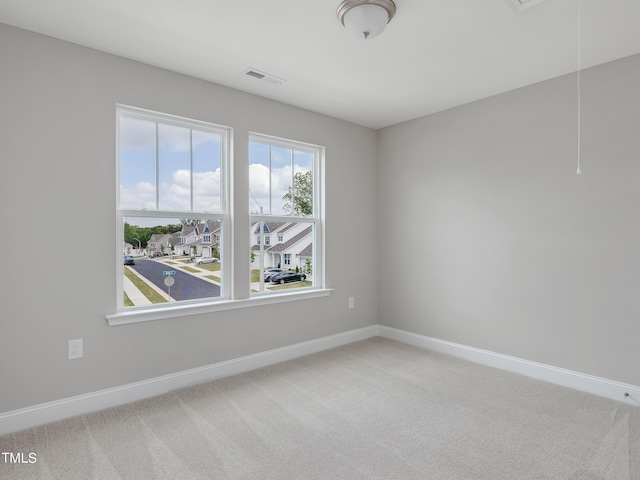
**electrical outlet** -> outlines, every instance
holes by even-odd
[[[83,339],[76,339],[74,340],[69,340],[68,345],[68,360],[74,359],[83,358]]]
[[[348,308],[350,309],[354,309],[355,307],[355,302],[354,297],[349,297],[348,300]]]

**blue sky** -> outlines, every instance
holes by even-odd
[[[158,176],[156,181],[156,124],[152,121],[122,117],[120,122],[120,208],[134,209],[220,212],[221,208],[221,137],[217,133],[158,123],[157,135],[158,153]],[[258,205],[263,207],[263,213],[277,215],[285,214],[282,196],[291,188],[293,173],[313,170],[313,153],[272,146],[270,151],[268,145],[258,142],[249,142],[249,186],[254,198],[250,198],[250,212],[259,213]],[[192,149],[193,169],[190,165],[190,149]],[[159,204],[156,206],[156,195],[159,191]]]
[[[259,206],[263,208],[263,213],[277,215],[287,214],[283,208],[283,196],[292,185],[292,173],[313,171],[313,153],[293,150],[289,148],[271,147],[271,157],[269,158],[269,149],[268,145],[256,142],[249,142],[249,149],[250,162],[249,171],[249,185],[251,192],[255,198],[250,198],[250,212],[259,214]],[[269,159],[271,164],[269,170]]]
[[[156,131],[154,122],[136,119],[122,118],[120,130],[120,203],[122,208],[139,209],[143,208],[156,209],[156,191],[159,191],[159,208],[169,210],[189,210],[213,212],[220,212],[220,174],[221,140],[219,134],[163,124],[158,124],[158,178],[156,182]],[[190,165],[190,146],[192,146],[193,170]],[[193,190],[193,206],[191,195]]]

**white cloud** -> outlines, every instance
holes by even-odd
[[[199,211],[215,212],[220,211],[220,169],[214,171],[194,173],[193,184],[193,211]],[[191,200],[190,195],[191,190],[189,170],[177,170],[172,175],[172,183],[161,183],[160,188],[160,209],[186,211],[191,209],[190,204]],[[121,186],[120,195],[120,203],[122,208],[129,209],[144,209],[155,210],[155,188],[151,183],[141,182],[132,188],[128,189]]]
[[[119,140],[120,146],[126,149],[140,150],[155,149],[155,123],[142,120],[126,118],[121,118],[120,123]]]
[[[151,183],[145,182],[140,182],[133,188],[129,189],[121,186],[120,191],[120,202],[121,208],[128,209],[155,209],[155,188]]]
[[[282,198],[291,184],[291,170],[289,166],[278,169],[273,169],[271,176],[267,166],[260,164],[251,164],[249,167],[250,188],[254,198],[250,198],[250,212],[258,214],[262,206],[263,213],[280,214],[285,213],[282,207]],[[269,190],[271,184],[271,211],[269,211]]]
[[[288,191],[292,184],[291,164],[278,168],[273,168],[270,175],[268,167],[262,164],[251,164],[249,167],[250,188],[254,198],[250,198],[250,213],[259,213],[259,206],[263,207],[264,213],[269,213],[275,215],[287,214],[283,207],[284,202],[283,197]],[[304,172],[309,170],[296,165],[294,165],[294,172]],[[271,183],[271,212],[269,212],[269,193],[270,181]]]
[[[221,211],[221,189],[220,168],[214,171],[193,173],[193,209],[196,211]]]
[[[120,121],[119,142],[121,146],[126,149],[137,150],[148,150],[155,151],[156,145],[156,131],[155,122],[137,119],[126,118],[122,117]],[[158,141],[160,148],[166,148],[174,152],[188,152],[190,149],[191,141],[188,128],[159,123],[158,126]],[[192,137],[193,148],[196,149],[203,144],[207,142],[220,143],[220,136],[214,133],[197,130],[193,130]]]
[[[263,207],[263,212],[277,215],[286,213],[283,208],[283,197],[292,183],[291,165],[272,169],[270,174],[268,167],[261,164],[250,164],[249,169],[249,187],[254,198],[250,198],[250,213],[260,213],[259,206]],[[202,172],[194,172],[193,177],[193,211],[220,211],[221,205],[220,192],[220,182],[221,174],[219,168],[214,171]],[[173,172],[170,183],[166,182],[160,185],[160,208],[168,210],[190,210],[190,170],[181,169]],[[129,209],[144,209],[155,210],[155,186],[148,182],[142,182],[129,189],[121,187],[120,200],[122,208]],[[271,211],[269,213],[269,189],[271,181]],[[308,171],[295,165],[295,172]]]

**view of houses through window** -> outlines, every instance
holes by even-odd
[[[119,236],[122,240],[124,261],[121,267],[120,308],[145,307],[172,302],[201,302],[205,300],[230,299],[231,259],[243,254],[250,255],[250,294],[272,294],[287,290],[321,286],[321,222],[319,194],[320,147],[253,134],[249,138],[249,191],[250,207],[248,228],[250,252],[229,251],[224,247],[231,244],[228,228],[232,207],[228,198],[230,171],[229,147],[230,129],[210,124],[128,107],[118,107]]]
[[[118,109],[119,210],[124,260],[122,267],[121,308],[144,307],[176,301],[199,301],[225,297],[224,253],[225,223],[229,216],[227,175],[229,130],[215,125],[124,107]]]
[[[318,270],[315,252],[319,237],[317,233],[320,225],[319,198],[318,185],[320,149],[313,146],[252,134],[249,145],[249,175],[251,227],[251,293],[258,293],[313,286],[317,284]]]
[[[125,217],[124,222],[124,275],[123,279],[124,299],[124,306],[145,306],[176,301],[197,300],[221,297],[222,280],[220,235],[222,231],[222,222],[218,220],[207,220],[178,218],[172,219],[153,219],[154,227],[140,227],[138,223],[148,223],[149,219],[145,217]]]

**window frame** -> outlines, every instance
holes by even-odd
[[[211,220],[220,222],[222,227],[221,249],[221,275],[220,296],[175,302],[176,305],[194,305],[212,303],[231,299],[231,278],[230,267],[232,254],[226,246],[231,244],[231,223],[230,172],[232,131],[229,127],[124,105],[118,104],[116,108],[116,250],[121,254],[124,235],[124,223],[126,218],[155,218],[162,219],[175,218]],[[206,212],[190,210],[169,210],[157,209],[153,210],[120,208],[120,169],[121,165],[120,152],[120,122],[122,118],[148,121],[157,124],[164,124],[214,133],[220,136],[221,147],[220,170],[220,212]],[[160,304],[124,307],[124,265],[117,260],[116,277],[116,315],[166,309],[170,304],[161,303]],[[156,137],[156,156],[158,146]],[[184,237],[179,241],[184,244]]]
[[[312,243],[313,273],[313,285],[296,289],[297,292],[314,291],[326,291],[325,280],[324,247],[324,175],[325,147],[303,142],[276,137],[255,132],[249,132],[248,143],[255,142],[279,148],[291,149],[295,151],[313,153],[313,165],[312,169],[313,187],[312,200],[313,208],[312,215],[294,215],[293,208],[290,215],[278,215],[250,213],[250,227],[249,231],[253,232],[253,225],[257,222],[278,222],[307,223],[312,224]],[[285,292],[264,291],[264,277],[262,273],[266,267],[261,264],[260,285],[261,292],[250,292],[251,298],[272,297],[280,297]],[[262,238],[272,233],[265,233],[263,228],[257,227]],[[262,249],[269,246],[260,241],[261,248],[261,262],[264,257]]]
[[[312,287],[253,295],[248,282],[245,290],[234,291],[236,275],[245,276],[234,271],[235,259],[243,253],[237,250],[234,235],[234,223],[248,221],[250,225],[254,223],[250,212],[235,212],[232,191],[239,186],[234,177],[234,128],[122,104],[116,104],[115,114],[116,166],[116,200],[115,204],[116,226],[115,256],[116,262],[116,304],[115,313],[105,315],[109,325],[113,326],[186,316],[324,297],[330,295],[333,290],[325,286],[324,249],[324,147],[252,132],[247,133],[246,144],[257,138],[288,148],[294,146],[299,150],[301,146],[314,149],[318,156],[314,158],[314,194],[313,198],[314,212],[314,235],[313,239],[314,283]],[[216,133],[220,133],[224,148],[220,166],[221,172],[221,203],[225,210],[218,213],[206,213],[206,219],[220,221],[222,226],[221,234],[214,234],[220,245],[222,274],[221,297],[158,304],[151,306],[123,307],[124,291],[123,286],[124,266],[121,260],[123,250],[124,226],[124,217],[191,218],[202,218],[203,212],[120,209],[120,124],[121,112],[125,112],[125,116],[190,128],[214,129]],[[278,217],[267,215],[269,221],[290,221],[309,222],[311,217],[295,216]],[[248,176],[245,194],[249,195]],[[246,279],[250,280],[250,272],[246,272]]]

